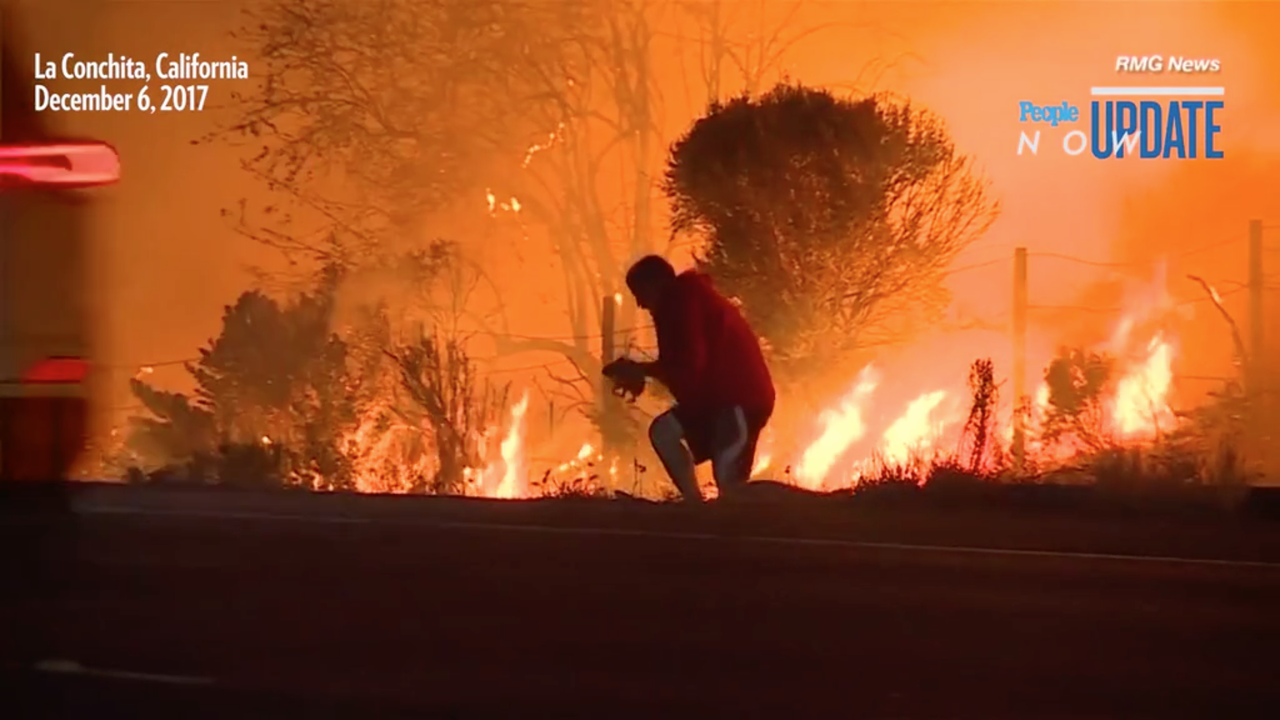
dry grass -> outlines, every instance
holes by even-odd
[[[609,498],[609,492],[595,472],[558,473],[548,470],[537,480],[532,483],[532,490],[535,497],[554,499],[577,498]]]
[[[1205,420],[1225,413],[1201,412],[1181,430],[1142,447],[1123,447],[1100,435],[1068,461],[1031,457],[1023,473],[1014,473],[1007,449],[1000,443],[996,422],[999,393],[991,360],[975,361],[968,378],[972,405],[955,453],[897,463],[875,460],[852,489],[829,493],[811,493],[792,487],[783,492],[768,492],[776,483],[758,483],[759,496],[770,502],[795,497],[839,497],[865,503],[943,503],[993,508],[1049,506],[1087,511],[1101,509],[1208,511],[1236,507],[1246,495],[1248,486],[1259,479],[1236,451],[1239,428],[1226,432]],[[178,482],[283,488],[286,462],[279,448],[229,448],[217,458],[202,458],[188,466],[149,475],[130,473],[131,482]],[[547,471],[531,484],[534,496],[550,499],[607,498],[613,495],[593,464],[563,472]],[[679,500],[670,483],[650,483],[658,488],[649,499],[663,502]],[[1064,417],[1059,422],[1079,430],[1072,418]]]
[[[1115,509],[1200,512],[1235,508],[1245,499],[1250,485],[1260,480],[1258,472],[1249,470],[1228,433],[1196,423],[1147,445],[1124,447],[1101,435],[1092,436],[1085,449],[1065,461],[1031,457],[1023,474],[1013,472],[1007,453],[996,441],[991,422],[996,395],[990,360],[975,361],[970,376],[971,410],[956,454],[898,464],[877,463],[863,475],[851,494],[865,501],[912,501],[941,499],[953,503],[969,502],[990,506],[1039,504],[1076,506],[1080,509]],[[1082,424],[1064,415],[1058,423],[1078,431]]]

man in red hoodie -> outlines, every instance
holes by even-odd
[[[721,496],[733,495],[749,479],[760,434],[772,415],[775,402],[775,389],[758,338],[736,306],[715,290],[707,276],[692,270],[678,274],[666,259],[652,254],[637,261],[627,272],[626,282],[638,305],[652,314],[658,341],[658,359],[644,363],[625,359],[611,363],[605,372],[625,388],[652,378],[666,385],[677,405],[657,417],[648,429],[650,438],[660,461],[686,500],[702,501],[695,477],[695,466],[710,459],[713,464],[713,475]]]

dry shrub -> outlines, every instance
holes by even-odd
[[[502,415],[507,405],[509,386],[498,388],[481,380],[461,340],[434,332],[414,343],[400,346],[386,353],[399,368],[402,386],[412,401],[412,408],[398,411],[410,425],[429,428],[438,457],[438,471],[427,489],[433,493],[460,494],[465,490],[467,468],[482,467],[487,429],[500,425]]]
[[[967,471],[971,474],[978,474],[998,463],[998,448],[995,442],[997,426],[997,414],[999,398],[998,387],[995,381],[993,361],[988,358],[975,360],[970,369],[968,384],[971,397],[971,407],[962,432],[960,451],[961,455],[967,455]]]
[[[1078,348],[1062,348],[1045,371],[1044,378],[1049,390],[1048,406],[1042,430],[1042,438],[1049,443],[1059,443],[1073,440],[1085,447],[1100,450],[1108,445],[1104,422],[1104,394],[1112,379],[1115,365],[1114,359],[1105,354]]]

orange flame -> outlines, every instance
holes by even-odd
[[[1104,425],[1115,441],[1128,444],[1152,442],[1179,422],[1168,402],[1173,388],[1175,348],[1163,333],[1157,333],[1147,344],[1140,361],[1124,366],[1104,404]],[[795,477],[802,486],[813,490],[854,485],[873,463],[870,458],[842,460],[871,431],[865,417],[878,384],[879,374],[867,368],[860,373],[852,388],[818,416],[822,428],[815,439],[803,448]],[[958,402],[947,403],[948,399],[964,396],[960,389],[927,391],[906,402],[904,410],[884,428],[874,453],[880,462],[889,467],[908,467],[915,462],[931,462],[958,445],[961,415]],[[1069,447],[1049,448],[1035,436],[1049,408],[1049,387],[1042,381],[1036,388],[1028,424],[1028,450],[1045,454],[1047,459],[1062,460],[1077,449]],[[1129,345],[1141,318],[1140,314],[1123,317],[1106,346],[1112,351]],[[1012,438],[1012,417],[1005,419],[999,433],[1007,444]],[[766,455],[757,461],[758,471],[774,459]]]
[[[1152,440],[1176,423],[1176,418],[1167,403],[1167,397],[1173,382],[1172,362],[1173,358],[1173,347],[1158,334],[1149,342],[1147,356],[1141,364],[1130,373],[1119,380],[1111,405],[1111,422],[1118,439],[1129,442]]]
[[[901,386],[882,382],[896,364],[865,366],[839,398],[818,413],[816,434],[807,438],[788,437],[781,449],[797,448],[793,480],[806,489],[834,489],[854,485],[877,464],[904,467],[930,462],[958,449],[966,409],[962,366],[953,373],[944,367],[936,377],[955,377],[955,382],[911,395],[900,395]],[[1131,444],[1153,442],[1176,426],[1178,419],[1170,407],[1176,346],[1165,329],[1142,338],[1143,327],[1161,319],[1172,307],[1162,292],[1154,300],[1149,294],[1135,304],[1148,310],[1124,315],[1103,347],[1120,361],[1119,372],[1103,404],[1103,426],[1115,441]],[[370,419],[347,438],[356,464],[356,485],[363,492],[406,492],[438,469],[435,454],[421,451],[423,430],[406,424],[386,431]],[[505,431],[492,459],[485,458],[486,439],[500,435],[500,427],[482,433],[480,466],[466,471],[467,493],[500,498],[526,498],[534,493],[525,443],[529,395],[526,391],[509,410]],[[1062,460],[1079,449],[1062,445],[1048,446],[1040,432],[1049,409],[1049,387],[1041,381],[1035,387],[1027,431],[1027,451],[1047,460]],[[763,437],[751,472],[755,478],[771,468],[793,464],[789,452],[777,452],[772,446],[773,434],[787,431],[777,420]],[[552,467],[552,472],[584,475],[604,458],[592,443],[583,443],[573,459]],[[1007,444],[1012,438],[1011,408],[1007,402],[995,436]],[[616,485],[619,471],[616,457],[612,459],[600,482]],[[1124,351],[1142,347],[1136,358],[1125,359]],[[487,196],[495,210],[502,206],[491,193]],[[1029,353],[1042,361],[1049,353]],[[935,366],[939,357],[929,356]]]
[[[939,390],[923,394],[909,403],[904,413],[888,427],[883,437],[882,455],[885,461],[892,464],[905,465],[915,457],[920,457],[922,453],[928,453],[941,434],[946,422],[932,417],[949,394],[945,391]]]
[[[510,425],[506,435],[500,445],[501,460],[485,469],[482,478],[482,488],[493,487],[492,496],[497,498],[510,499],[526,497],[528,492],[527,464],[524,451],[525,419],[529,403],[529,396],[526,390],[520,400],[510,409]]]
[[[818,438],[804,450],[796,469],[796,478],[802,486],[808,489],[817,489],[823,486],[836,463],[852,445],[865,435],[866,427],[863,417],[863,405],[879,384],[878,373],[868,365],[859,375],[853,386],[838,402],[835,408],[823,410],[818,419],[823,428]]]

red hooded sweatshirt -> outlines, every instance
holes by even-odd
[[[690,270],[678,275],[658,306],[652,313],[658,341],[658,367],[660,378],[681,406],[696,413],[734,405],[765,418],[772,414],[775,401],[775,389],[758,338],[737,307],[713,288],[709,276]]]

